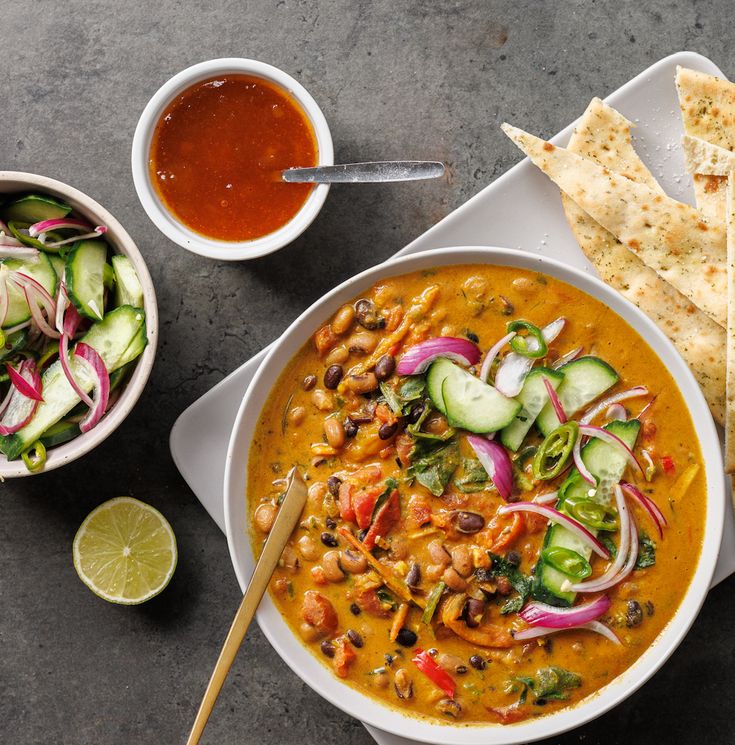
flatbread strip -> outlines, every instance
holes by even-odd
[[[591,160],[542,140],[507,124],[501,127],[522,151],[588,214],[615,236],[663,278],[679,290],[722,327],[726,326],[727,304],[726,235],[724,225],[709,221],[703,214],[690,206],[674,200],[645,184],[632,181],[599,165]]]
[[[686,68],[677,67],[676,84],[685,133],[730,151],[735,150],[735,85],[727,80]],[[707,215],[722,222],[725,220],[725,192],[727,180],[726,174],[719,175],[696,171],[694,177],[694,188],[697,206]]]
[[[700,174],[727,177],[731,171],[735,169],[735,153],[699,138],[687,135],[682,138],[682,145],[687,172],[691,174]]]
[[[729,300],[728,311],[727,346],[727,401],[725,431],[725,469],[728,474],[735,474],[735,173],[730,171],[726,193],[727,217],[727,253],[728,275],[728,296]]]
[[[671,340],[692,370],[717,421],[724,424],[725,412],[725,329],[717,324],[647,266],[604,228],[590,217],[566,194],[562,193],[563,205],[571,228],[581,248],[604,282],[613,287],[650,317]],[[633,147],[630,134],[631,122],[595,97],[579,121],[570,139],[568,149],[623,175],[628,179],[646,184],[656,191],[663,193],[661,188],[639,158]]]

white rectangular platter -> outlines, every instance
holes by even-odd
[[[557,187],[525,159],[395,255],[398,256],[448,246],[499,246],[543,254],[593,273],[567,225]],[[624,85],[605,100],[638,126],[634,131],[634,141],[639,154],[668,193],[675,198],[693,203],[693,195],[685,172],[680,145],[682,130],[674,81],[677,64],[722,77],[722,72],[707,58],[692,52],[679,52],[661,60]],[[224,530],[223,488],[226,455],[231,430],[244,393],[267,352],[267,347],[228,376],[183,412],[172,429],[170,443],[173,458],[180,472],[218,526]],[[732,500],[728,498],[726,522],[720,558],[713,580],[714,585],[735,571],[735,519],[732,508]],[[408,740],[366,727],[379,745],[412,745]],[[551,140],[562,146],[566,144],[573,128],[573,122]]]

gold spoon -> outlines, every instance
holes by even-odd
[[[255,613],[288,540],[297,524],[306,501],[307,487],[299,471],[294,467],[287,476],[288,486],[276,518],[229,631],[212,674],[187,741],[187,745],[196,745],[199,741],[215,703]]]

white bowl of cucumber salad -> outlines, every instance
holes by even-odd
[[[52,470],[83,456],[108,437],[123,421],[137,401],[150,375],[156,350],[157,312],[155,293],[145,262],[130,236],[109,212],[82,192],[53,179],[27,173],[0,171],[0,440],[0,478],[19,477]]]

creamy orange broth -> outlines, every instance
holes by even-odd
[[[388,327],[369,331],[359,325],[345,308],[304,345],[282,372],[261,414],[251,450],[248,489],[254,545],[259,550],[274,513],[285,475],[296,463],[311,484],[308,505],[271,584],[272,598],[294,631],[323,663],[360,691],[413,715],[466,723],[509,722],[539,716],[580,701],[624,672],[654,641],[679,606],[694,573],[701,548],[705,515],[705,480],[702,467],[682,499],[671,501],[671,488],[688,466],[702,461],[689,413],[668,371],[638,334],[609,308],[571,286],[547,276],[509,267],[453,266],[383,280],[360,297],[372,300]],[[411,323],[409,333],[393,351],[398,360],[405,349],[427,337],[475,334],[483,351],[505,334],[508,321],[521,317],[540,327],[563,315],[568,325],[550,348],[545,365],[576,346],[611,363],[621,377],[613,391],[645,384],[656,399],[644,417],[635,452],[647,449],[658,468],[650,485],[627,470],[625,479],[638,483],[658,504],[670,524],[661,541],[647,516],[634,506],[638,527],[656,540],[656,566],[638,570],[608,592],[613,604],[603,619],[623,641],[620,647],[589,631],[568,631],[506,648],[487,648],[468,642],[441,624],[442,605],[429,626],[421,622],[421,609],[412,605],[402,626],[418,635],[409,648],[388,637],[398,610],[385,610],[365,588],[375,584],[375,572],[341,573],[325,554],[351,549],[340,528],[358,534],[356,524],[341,519],[335,497],[328,492],[327,479],[336,473],[343,479],[359,469],[378,463],[381,486],[390,475],[399,481],[401,519],[372,553],[404,588],[408,567],[417,562],[422,570],[417,598],[423,601],[440,576],[427,546],[437,538],[450,550],[463,546],[479,548],[471,556],[475,567],[497,536],[487,532],[464,536],[445,523],[452,509],[472,510],[490,522],[503,502],[495,490],[465,494],[451,482],[443,497],[433,497],[420,483],[405,483],[405,467],[399,467],[400,433],[382,441],[377,435],[378,423],[360,423],[357,435],[334,449],[325,442],[325,420],[364,408],[369,396],[352,394],[343,381],[336,391],[324,389],[324,371],[337,360],[345,372],[370,360],[369,349],[395,327],[417,299],[428,291],[437,295]],[[553,665],[580,674],[582,686],[566,691],[567,700],[536,700],[529,691],[525,704],[518,704],[523,685],[513,681]],[[531,575],[545,532],[545,524],[528,519],[522,536],[495,552],[506,557],[513,550],[521,556],[520,570]],[[456,683],[456,705],[411,662],[417,648],[431,651]],[[305,622],[303,605],[306,591],[316,591],[329,602],[337,620],[333,629]],[[516,614],[499,615],[507,587],[499,581],[496,595],[489,594],[483,622],[508,630],[526,627]],[[628,601],[637,600],[643,615],[639,625],[628,624]],[[636,417],[653,396],[625,402],[631,417]],[[433,523],[419,527],[418,503],[430,506]],[[523,500],[556,487],[564,479],[535,485]],[[606,570],[607,562],[593,557],[594,577]],[[341,652],[333,658],[324,653],[346,647],[349,665]],[[462,433],[462,455],[471,455]],[[395,684],[407,695],[410,682],[411,696],[398,697]],[[442,418],[437,415],[433,426],[442,429]],[[337,546],[323,545],[321,533]],[[577,596],[577,604],[597,596]],[[390,592],[399,607],[402,599]]]

